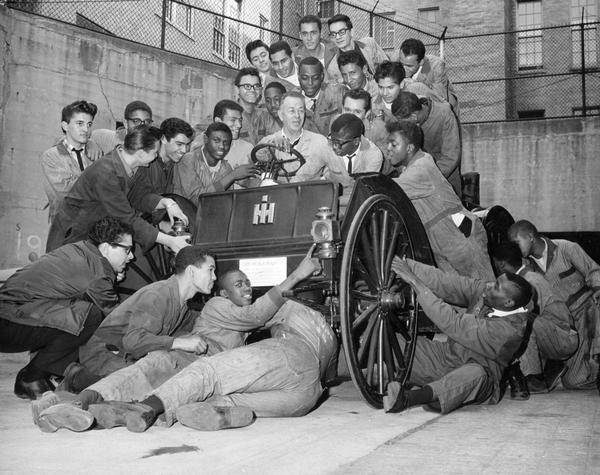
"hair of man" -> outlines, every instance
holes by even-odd
[[[345,113],[335,119],[331,125],[331,133],[341,134],[346,133],[352,137],[359,137],[364,134],[364,125],[361,119],[354,115],[355,114]]]
[[[397,133],[401,135],[407,144],[411,144],[420,149],[422,147],[423,139],[423,133],[421,127],[413,121],[405,120],[392,121],[394,120],[386,122],[386,130],[388,134]]]
[[[424,58],[426,50],[425,51],[425,46],[421,40],[413,38],[409,38],[401,43],[400,49],[405,56],[417,55],[417,61],[420,61]]]
[[[66,106],[62,109],[61,116],[61,121],[69,123],[74,114],[79,113],[85,113],[91,115],[93,120],[97,112],[97,107],[95,104],[82,100],[76,101]]]
[[[240,85],[241,78],[245,76],[254,76],[258,78],[259,80],[259,84],[262,84],[261,78],[259,73],[257,69],[253,67],[247,67],[240,69],[235,78],[234,82],[235,86],[239,87]]]
[[[289,98],[293,98],[300,99],[304,102],[304,97],[300,92],[296,91],[289,91],[284,94],[281,98],[281,104],[283,104],[286,99]]]
[[[405,72],[404,68],[401,63],[398,62],[384,61],[376,67],[376,70],[374,76],[375,81],[378,82],[382,79],[387,78],[391,78],[395,82],[400,85],[405,78]]]
[[[289,43],[283,40],[281,40],[271,44],[268,51],[269,51],[270,56],[280,51],[285,51],[286,54],[290,57],[292,57],[292,51],[290,46]]]
[[[169,141],[178,135],[181,134],[185,136],[191,140],[194,136],[194,131],[190,124],[179,118],[173,117],[165,119],[161,124],[160,127],[163,136]]]
[[[268,52],[269,48],[268,45],[261,40],[259,39],[250,42],[246,45],[245,50],[246,56],[249,62],[250,60],[251,62],[251,53],[255,50],[262,47],[266,49]]]
[[[139,126],[128,132],[125,137],[123,147],[127,152],[133,154],[139,150],[143,150],[146,152],[150,152],[156,147],[156,143],[159,142],[162,136],[162,132],[159,128],[152,126]]]
[[[213,115],[213,120],[216,118],[223,120],[227,112],[231,110],[243,113],[243,107],[238,103],[232,100],[228,99],[224,99],[216,103],[214,108]]]
[[[425,98],[421,99],[414,94],[406,91],[401,91],[392,103],[391,110],[393,115],[399,118],[407,118],[415,112],[422,110],[423,102],[427,100]]]
[[[197,245],[192,245],[182,248],[177,254],[175,258],[174,269],[175,274],[180,275],[184,273],[188,266],[193,265],[191,266],[200,267],[207,259],[207,258],[212,256],[211,252],[207,249]]]
[[[339,22],[343,22],[345,23],[347,28],[352,29],[353,27],[352,23],[350,19],[347,15],[341,14],[337,14],[329,18],[327,22],[328,26],[330,26],[334,23]]]
[[[152,118],[153,115],[152,110],[148,104],[142,101],[135,100],[137,101],[133,101],[126,105],[124,112],[124,118],[127,120],[135,111],[140,110],[146,111]]]
[[[522,263],[522,257],[519,245],[513,242],[504,242],[499,244],[493,248],[491,253],[493,260],[505,263],[517,270],[521,267]]]
[[[285,94],[287,91],[284,85],[279,82],[275,81],[271,81],[264,89],[265,91],[268,89],[274,88],[279,90],[282,94]]]
[[[323,65],[319,60],[318,58],[311,56],[307,56],[300,61],[299,65],[299,69],[303,66],[317,66],[319,69],[320,73],[324,73],[324,69]]]
[[[516,274],[509,272],[505,272],[504,274],[509,282],[512,284],[512,291],[510,295],[514,302],[514,307],[508,310],[513,310],[528,304],[532,298],[533,292],[531,284],[524,278]]]
[[[232,134],[231,130],[225,123],[221,122],[212,122],[208,127],[205,132],[206,137],[210,137],[212,133],[217,132],[224,132],[228,134],[231,140]]]
[[[358,53],[356,50],[352,50],[348,51],[342,51],[338,53],[337,59],[338,69],[348,64],[356,64],[360,68],[364,68],[366,65],[366,61],[363,55]]]
[[[111,216],[107,216],[91,224],[88,230],[88,238],[96,247],[103,243],[116,243],[121,242],[124,235],[131,235],[133,238],[134,231],[131,225],[116,218]]]
[[[306,24],[311,24],[315,23],[320,31],[322,31],[322,23],[320,19],[316,16],[314,15],[305,15],[299,20],[298,27],[300,30],[301,25]]]
[[[350,90],[344,93],[342,103],[343,104],[345,99],[348,98],[355,100],[363,100],[365,104],[365,112],[371,110],[372,103],[372,99],[370,94],[366,91],[362,89],[358,89],[356,90]]]
[[[530,235],[537,238],[540,235],[535,225],[527,220],[517,220],[509,229],[509,234]]]

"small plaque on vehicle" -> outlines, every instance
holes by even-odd
[[[276,257],[254,258],[240,259],[239,264],[239,269],[246,274],[250,281],[252,286],[257,287],[268,286],[272,286],[282,283],[287,277],[287,257]]]

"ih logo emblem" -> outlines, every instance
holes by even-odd
[[[275,209],[276,203],[268,203],[268,195],[263,195],[260,204],[254,204],[253,225],[266,224],[272,224],[274,221]]]

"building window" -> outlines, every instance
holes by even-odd
[[[266,30],[268,27],[269,20],[264,16],[261,13],[259,16],[260,33],[259,33],[261,41],[265,42],[266,34]]]
[[[528,110],[518,111],[518,118],[521,119],[537,119],[544,118],[545,116],[545,110],[541,109],[543,110]]]
[[[518,70],[538,69],[543,67],[542,56],[542,31],[540,28],[542,24],[542,13],[541,0],[520,0],[517,5],[517,30],[529,30],[517,32],[518,44]]]
[[[418,9],[418,15],[419,23],[431,23],[436,24],[438,23],[439,7],[430,7],[428,8],[424,8]]]
[[[395,12],[390,12],[388,13],[382,13],[381,16],[374,16],[374,37],[377,42],[383,49],[394,48],[395,44],[395,23],[393,20],[395,16]]]
[[[318,5],[319,17],[324,18],[329,18],[335,15],[335,0],[319,0]]]
[[[167,5],[167,20],[178,28],[190,34],[191,34],[192,30],[192,8],[188,5],[187,5],[173,1],[169,1]]]
[[[225,52],[225,35],[224,18],[219,16],[215,15],[213,25],[213,51],[220,56],[224,56]]]
[[[571,0],[571,24],[573,25],[571,29],[573,63],[573,68],[577,69],[581,69],[582,37],[581,39],[582,23],[583,23],[583,31],[584,58],[586,67],[598,67],[597,50],[597,24],[592,24],[598,20],[596,0]],[[582,21],[582,11],[583,13],[583,22]]]

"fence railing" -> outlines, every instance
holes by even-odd
[[[444,56],[449,76],[455,85],[461,106],[461,120],[465,123],[563,117],[600,114],[599,21],[583,21],[573,24],[517,31],[446,37],[444,28],[434,24],[425,25],[415,18],[381,8],[370,10],[359,0],[337,0],[308,2],[299,0],[89,0],[0,0],[7,6],[80,26],[84,28],[236,69],[249,64],[245,55],[245,45],[252,40],[261,39],[268,44],[283,38],[293,46],[299,44],[298,21],[305,14],[314,14],[323,18],[323,36],[328,37],[326,19],[339,12],[352,18],[354,38],[371,36],[395,59],[402,40],[417,37],[426,45],[427,53]]]

